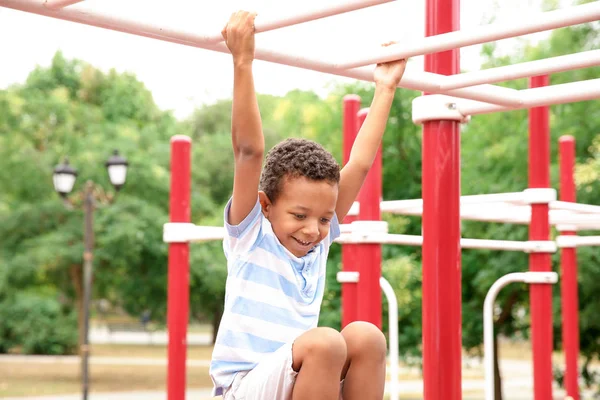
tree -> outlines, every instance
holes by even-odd
[[[4,287],[0,299],[8,304],[19,296],[20,291],[46,286],[45,295],[57,300],[69,310],[81,309],[82,300],[81,275],[83,218],[77,208],[82,199],[79,189],[87,178],[99,184],[96,190],[100,206],[111,198],[101,188],[110,188],[103,163],[114,147],[126,154],[132,165],[127,186],[113,207],[100,209],[96,213],[96,233],[95,298],[101,296],[113,299],[133,314],[144,308],[140,301],[148,301],[155,310],[163,309],[164,301],[152,296],[135,300],[139,287],[124,282],[144,282],[144,271],[160,271],[163,275],[166,262],[166,246],[160,244],[162,222],[167,221],[166,208],[168,201],[168,138],[177,131],[176,121],[170,114],[159,111],[150,94],[134,76],[112,72],[105,74],[78,60],[68,61],[58,52],[49,68],[38,68],[31,73],[26,83],[0,92],[0,159],[0,191],[5,194],[0,202],[0,233],[4,239],[0,245],[0,256]],[[52,169],[65,155],[69,155],[72,164],[77,166],[82,177],[70,198],[76,209],[70,210],[64,208],[52,187]],[[30,351],[44,351],[33,345]]]

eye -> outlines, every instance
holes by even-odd
[[[306,216],[302,214],[293,214],[296,219],[302,220],[306,218]]]
[[[326,218],[321,218],[321,223],[325,224],[329,224],[330,223],[330,219]]]

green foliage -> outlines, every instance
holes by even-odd
[[[52,354],[56,355],[73,353],[77,344],[77,322],[75,313],[66,310],[54,296],[44,293],[19,292],[13,296],[0,300],[0,321],[4,321],[0,326],[0,354],[16,348],[25,354]]]

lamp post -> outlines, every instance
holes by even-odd
[[[83,203],[84,215],[83,291],[83,335],[80,348],[81,362],[82,396],[83,400],[88,400],[89,384],[89,320],[91,296],[93,269],[93,247],[94,243],[93,226],[93,214],[95,206],[95,201],[93,192],[94,183],[88,180],[85,186]],[[65,199],[72,190],[77,176],[77,171],[69,163],[67,158],[63,163],[55,167],[53,177],[54,189]],[[117,192],[125,184],[128,164],[127,160],[115,150],[113,154],[105,163],[111,183]]]

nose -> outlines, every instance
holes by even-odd
[[[303,227],[303,233],[307,238],[314,239],[318,237],[319,235],[319,231],[318,222],[316,221],[307,221],[307,222]]]

